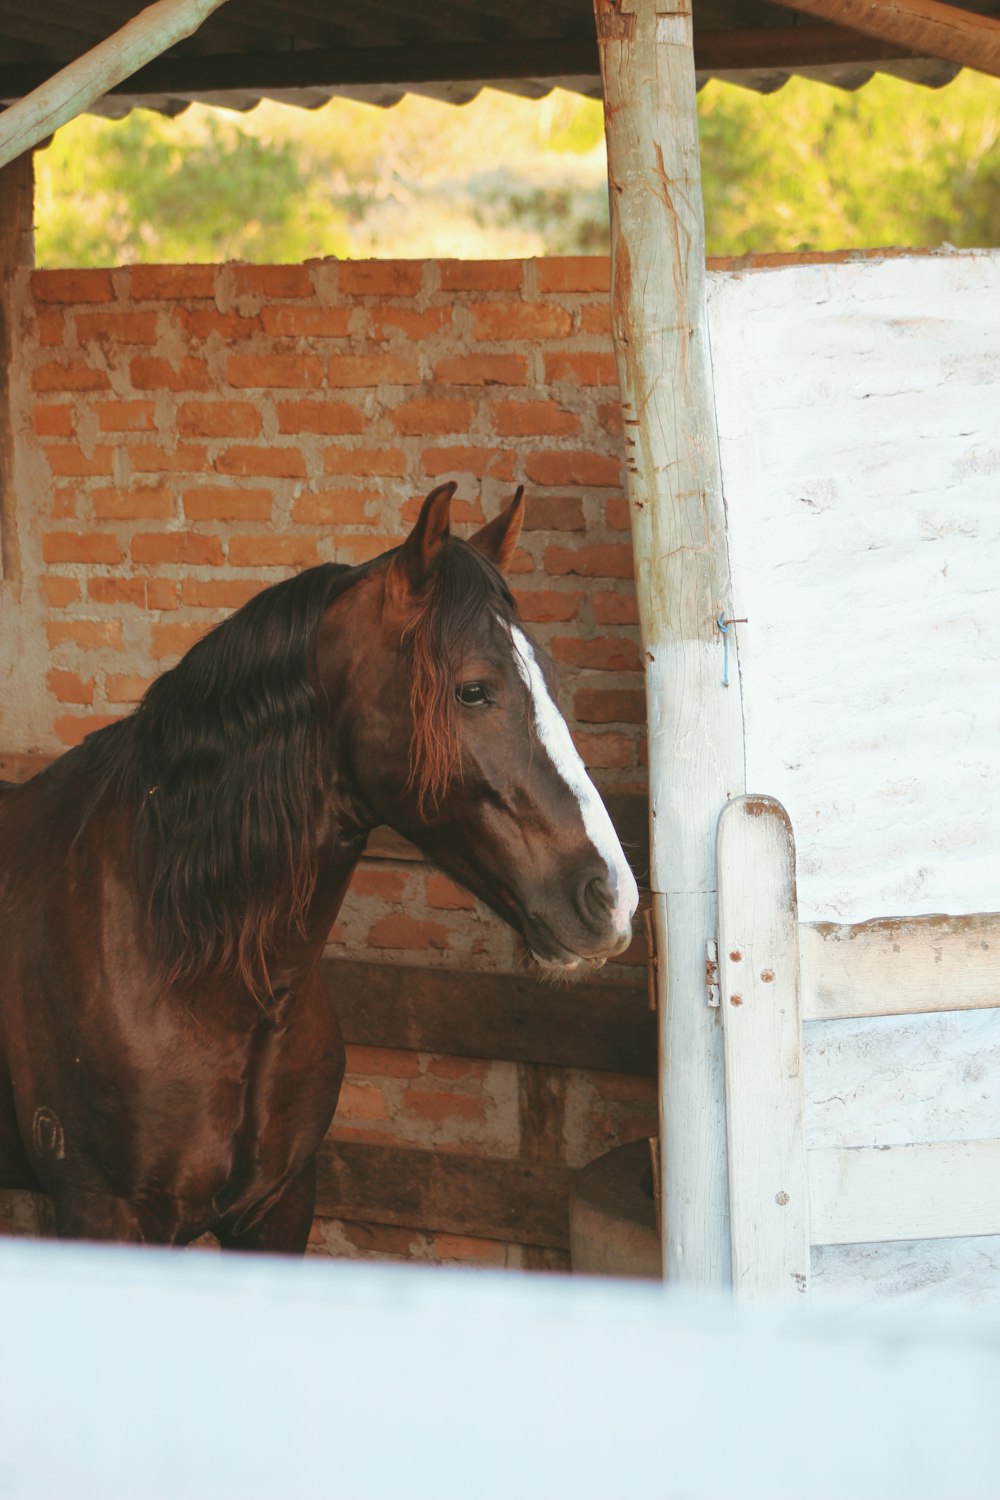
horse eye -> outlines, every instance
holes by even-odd
[[[466,706],[484,706],[489,700],[484,684],[477,682],[461,684],[456,691],[456,695],[461,703]]]

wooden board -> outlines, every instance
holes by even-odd
[[[321,1149],[318,1162],[317,1213],[350,1221],[392,1225],[563,1249],[569,1248],[568,1210],[571,1169],[553,1162],[475,1158],[430,1151],[328,1141]]]
[[[728,804],[719,821],[719,979],[725,1053],[731,1247],[734,1289],[739,1297],[796,1295],[807,1290],[809,1267],[808,1201],[804,1136],[799,1013],[794,841],[787,813],[773,798],[741,797]]]
[[[802,1019],[821,1020],[1000,1007],[1000,912],[964,916],[928,916],[879,919],[855,925],[801,924],[799,931]]]
[[[588,1068],[650,1076],[656,1075],[656,1018],[648,1009],[644,972],[633,982],[618,983],[597,978],[558,988],[527,976],[334,959],[324,962],[324,977],[335,1000],[346,1040],[350,1043],[572,1068]]]
[[[962,1237],[1000,1234],[1000,1140],[810,1151],[808,1158],[811,1213],[810,1240],[815,1245]]]

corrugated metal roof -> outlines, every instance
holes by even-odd
[[[541,97],[556,84],[596,97],[600,91],[592,0],[405,0],[234,0],[210,16],[199,31],[93,106],[93,112],[116,116],[140,104],[173,115],[196,99],[244,111],[266,97],[313,109],[336,94],[389,106],[411,91],[456,103],[471,100],[484,84],[529,97]],[[878,70],[935,88],[947,82],[959,71],[951,62],[915,58],[897,49],[759,0],[698,0],[695,17],[695,58],[700,83],[713,76],[769,93],[797,74],[848,89],[859,88]],[[140,0],[47,0],[33,9],[20,0],[0,0],[0,100],[11,103],[116,30],[144,8]],[[972,0],[969,8],[1000,15],[1000,0]]]

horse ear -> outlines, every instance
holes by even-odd
[[[523,486],[519,486],[510,505],[469,539],[469,544],[486,557],[503,573],[507,571],[519,538],[524,515]]]
[[[420,591],[441,548],[448,539],[450,531],[450,506],[457,487],[456,482],[450,482],[432,490],[424,500],[417,521],[393,561],[390,572],[390,578],[395,588],[402,587],[412,593]]]

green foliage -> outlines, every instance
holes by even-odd
[[[601,104],[558,91],[537,102],[486,92],[460,110],[412,95],[387,112],[340,99],[312,112],[266,103],[244,116],[195,106],[173,121],[138,110],[120,123],[82,117],[63,129],[38,159],[38,259],[43,266],[95,265],[144,261],[296,261],[317,255],[512,256],[606,251],[608,232]],[[796,79],[766,98],[714,82],[702,91],[699,104],[708,249],[714,255],[769,250],[1000,244],[1000,82],[969,73],[937,92],[881,76],[854,95]]]

